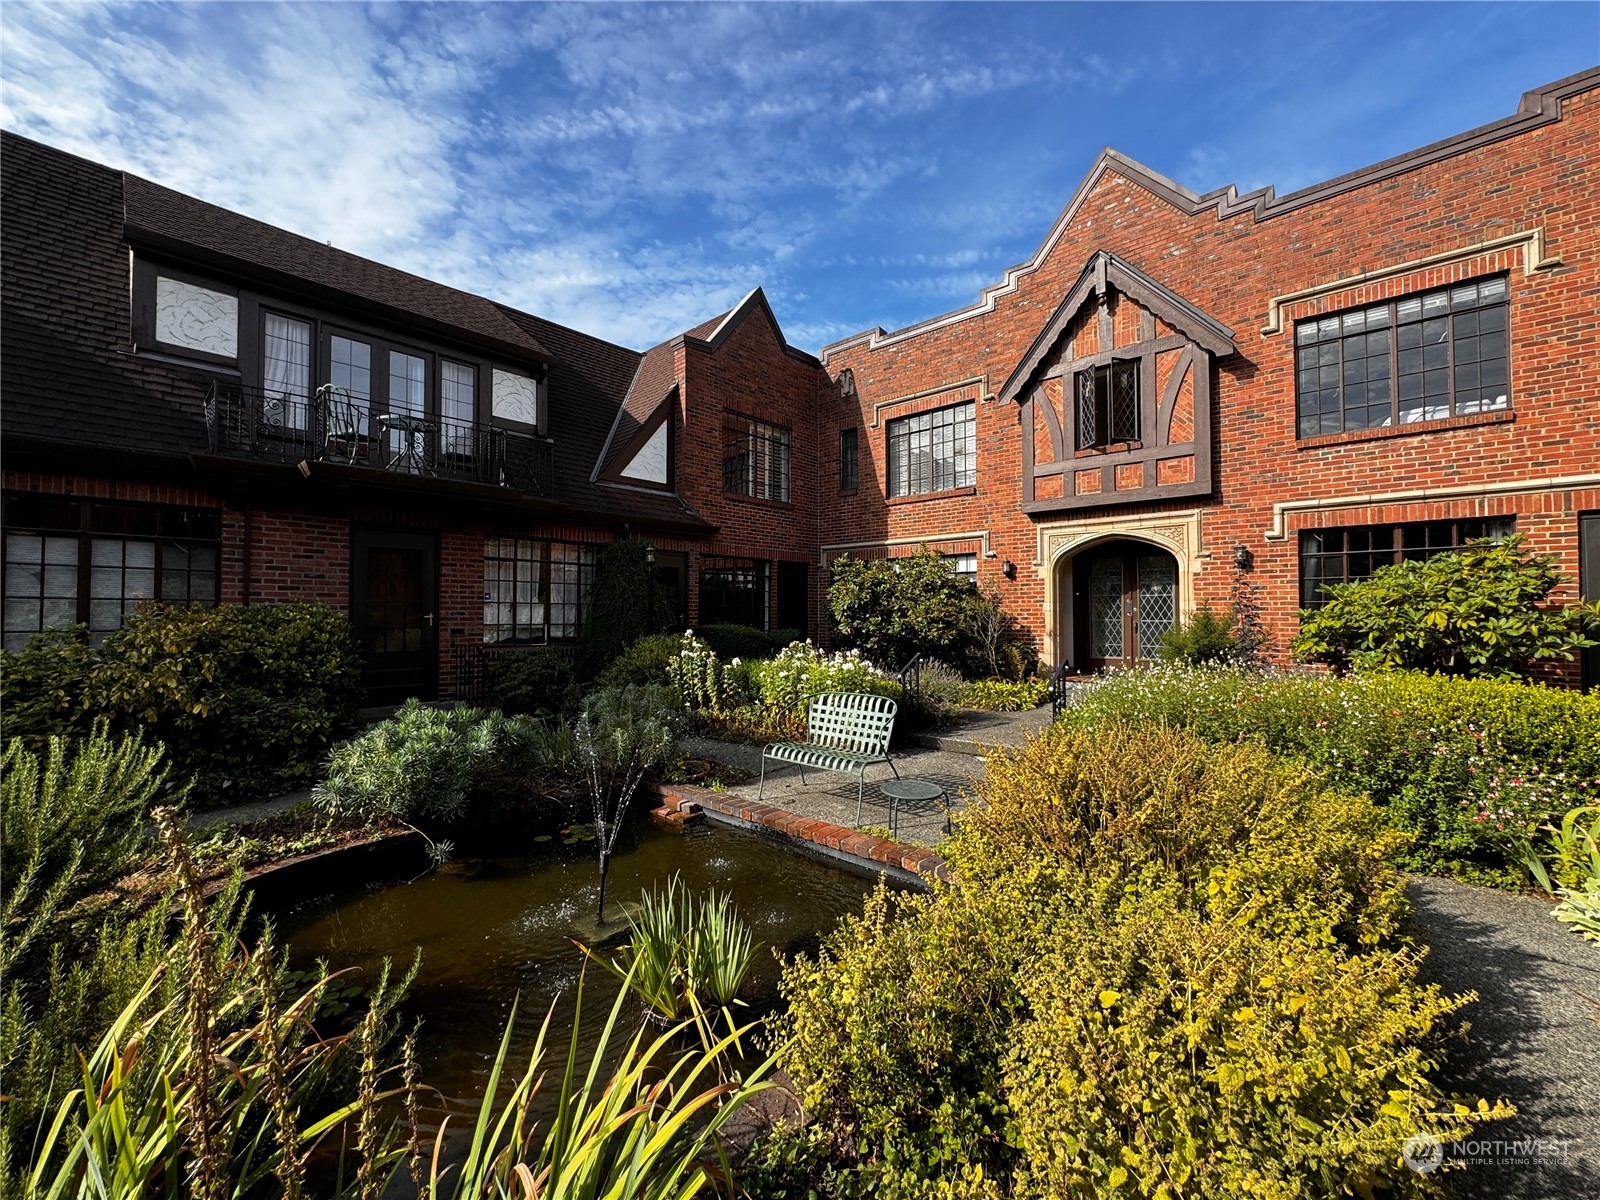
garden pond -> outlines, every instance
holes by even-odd
[[[401,1012],[420,1021],[418,1051],[421,1078],[448,1098],[451,1111],[462,1112],[481,1098],[512,1003],[519,1005],[509,1069],[520,1073],[545,1013],[555,1001],[545,1063],[562,1059],[570,1036],[573,992],[587,960],[573,940],[594,946],[598,873],[595,843],[560,837],[459,857],[419,877],[339,878],[320,895],[270,907],[298,965],[308,967],[320,957],[336,968],[360,968],[359,979],[372,979],[386,956],[402,970],[419,948],[422,964]],[[622,906],[678,874],[693,894],[712,888],[728,894],[759,945],[743,994],[749,1016],[765,1015],[778,1005],[779,954],[812,953],[842,915],[859,912],[864,895],[876,886],[876,874],[820,857],[769,834],[705,822],[680,835],[642,817],[623,832],[609,870],[605,935],[627,936]],[[620,985],[610,974],[590,964],[585,977],[582,1046],[591,1051]],[[633,1028],[642,1009],[631,1001],[625,1016]]]

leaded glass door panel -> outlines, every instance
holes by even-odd
[[[1178,576],[1176,560],[1169,554],[1142,543],[1121,541],[1109,543],[1080,555],[1073,563],[1074,645],[1073,663],[1081,670],[1093,671],[1126,666],[1156,657],[1163,635],[1178,622]]]

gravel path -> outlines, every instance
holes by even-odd
[[[1415,908],[1414,934],[1432,948],[1422,967],[1423,977],[1453,992],[1476,990],[1481,998],[1462,1014],[1470,1026],[1463,1045],[1452,1046],[1444,1086],[1515,1103],[1517,1117],[1483,1127],[1483,1138],[1510,1142],[1543,1139],[1545,1147],[1483,1146],[1487,1159],[1452,1177],[1456,1197],[1501,1200],[1600,1200],[1600,945],[1585,941],[1549,915],[1550,905],[1540,900],[1434,878],[1414,878],[1407,889]]]

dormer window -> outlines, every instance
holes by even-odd
[[[1077,372],[1075,378],[1075,390],[1077,409],[1078,449],[1104,449],[1113,444],[1138,442],[1140,435],[1139,359],[1123,359]]]

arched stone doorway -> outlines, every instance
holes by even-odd
[[[1052,665],[1066,665],[1071,672],[1084,673],[1155,657],[1162,632],[1193,611],[1197,576],[1203,568],[1199,510],[1153,514],[1117,515],[1041,524],[1038,530],[1040,575],[1044,585],[1044,616]],[[1098,628],[1095,619],[1095,596],[1100,600]],[[1119,616],[1121,645],[1117,646]]]
[[[1111,539],[1087,548],[1062,565],[1070,577],[1064,582],[1072,599],[1071,618],[1064,631],[1069,639],[1069,660],[1084,673],[1126,666],[1156,657],[1163,636],[1179,618],[1179,566],[1171,552],[1147,542],[1125,539]]]

